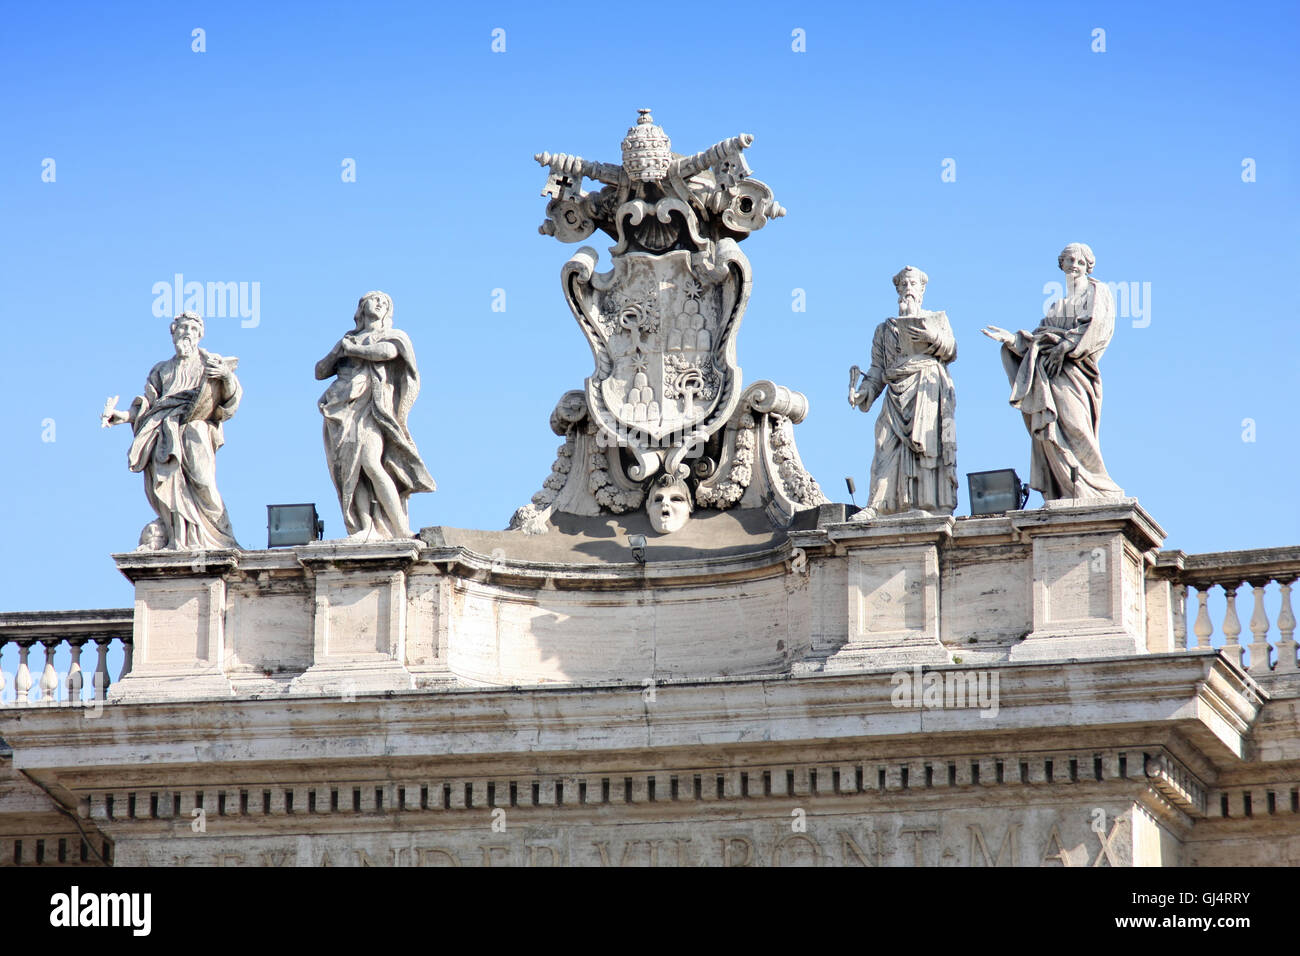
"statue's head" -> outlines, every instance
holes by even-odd
[[[646,499],[646,508],[652,528],[659,534],[668,534],[680,529],[685,525],[693,509],[692,496],[689,488],[682,479],[666,474],[654,481]]]
[[[893,283],[897,291],[900,310],[900,314],[916,314],[920,309],[928,279],[927,273],[913,266],[907,265],[893,277]]]
[[[1089,245],[1082,243],[1069,243],[1058,256],[1058,266],[1067,276],[1091,274],[1095,265],[1095,256]]]
[[[653,123],[650,109],[640,109],[637,124],[630,128],[622,144],[622,164],[632,182],[656,182],[665,178],[672,161],[671,143],[663,129]]]
[[[381,291],[371,291],[360,298],[354,318],[357,332],[367,329],[385,329],[391,327],[393,312],[393,302],[389,295]]]
[[[195,312],[184,312],[173,319],[170,325],[171,336],[178,356],[187,357],[196,350],[204,332],[204,326],[203,319]]]

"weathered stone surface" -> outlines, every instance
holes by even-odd
[[[1252,856],[1242,847],[1239,824],[1220,819],[1206,778],[1241,765],[1252,726],[1262,714],[1237,672],[1210,652],[1053,665],[999,665],[1000,706],[994,716],[973,707],[898,705],[895,675],[837,675],[776,682],[760,679],[558,689],[543,694],[486,689],[289,700],[188,701],[147,707],[110,704],[96,721],[65,708],[33,708],[11,732],[26,773],[83,809],[88,832],[110,844],[117,863],[176,865],[700,865],[1095,866],[1176,865],[1203,859],[1295,861],[1284,844]],[[1295,715],[1279,712],[1272,725],[1294,735]],[[1,851],[16,838],[0,828]],[[1115,695],[1117,685],[1143,692]]]
[[[237,565],[239,551],[202,551],[188,554],[173,552],[141,552],[113,555],[118,567],[136,586],[133,638],[133,660],[130,673],[111,687],[112,698],[123,700],[177,697],[231,696],[234,690],[226,672],[229,664],[226,648],[226,574]]]
[[[1011,521],[1021,534],[1032,541],[1034,628],[1024,642],[1011,650],[1011,659],[1028,660],[1138,653],[1146,649],[1148,638],[1144,583],[1145,555],[1163,542],[1164,533],[1132,498],[1108,504],[1055,508],[1015,514]]]
[[[185,697],[186,686],[168,675],[208,675],[213,692],[268,695],[400,690],[458,680],[475,685],[690,678],[890,668],[958,662],[976,666],[1006,660],[1051,660],[1143,654],[1171,617],[1147,618],[1145,556],[1161,543],[1163,532],[1133,500],[969,518],[907,514],[843,522],[843,509],[806,510],[788,531],[774,529],[766,512],[752,508],[706,514],[669,536],[649,538],[638,561],[630,538],[653,533],[648,515],[566,517],[548,536],[429,527],[416,539],[323,542],[279,551],[118,555],[119,568],[137,584],[135,668],[121,686],[135,697]]]
[[[939,626],[940,604],[939,544],[951,539],[953,519],[902,515],[873,522],[870,526],[832,529],[830,537],[847,557],[847,642],[826,661],[827,671],[851,667],[889,667],[925,663],[949,663],[950,655],[940,641]]]

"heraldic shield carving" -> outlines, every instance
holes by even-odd
[[[607,443],[627,448],[634,460],[627,474],[636,481],[660,473],[686,478],[687,458],[699,458],[708,439],[726,424],[738,405],[741,371],[736,362],[736,335],[749,294],[750,274],[748,262],[732,240],[724,240],[712,269],[680,249],[660,255],[631,252],[615,258],[613,271],[595,274],[595,251],[584,247],[563,269],[564,294],[593,350],[597,368],[587,382],[588,411]]]
[[[679,528],[696,508],[762,507],[778,527],[788,526],[795,512],[826,500],[799,460],[789,425],[803,419],[808,404],[802,395],[761,380],[745,390],[735,342],[751,290],[751,268],[737,243],[784,213],[767,185],[751,177],[743,152],[754,140],[744,133],[688,157],[672,153],[667,135],[644,109],[622,143],[622,165],[591,162],[566,154],[538,153],[536,161],[549,168],[547,218],[538,231],[569,243],[580,242],[598,229],[615,239],[610,270],[597,271],[599,253],[585,245],[562,267],[563,293],[592,350],[596,366],[583,391],[566,393],[551,416],[552,430],[566,438],[544,487],[513,517],[510,527],[544,534],[554,513],[593,515],[628,512],[646,503],[652,528],[664,534]],[[582,189],[587,178],[603,185],[596,193]]]

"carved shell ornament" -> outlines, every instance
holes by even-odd
[[[682,231],[674,221],[663,222],[657,216],[644,219],[636,228],[634,234],[637,241],[642,247],[652,252],[663,252],[673,247]]]

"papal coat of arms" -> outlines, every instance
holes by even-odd
[[[744,390],[735,342],[750,292],[752,271],[737,243],[784,212],[767,185],[752,177],[743,153],[754,137],[741,134],[688,157],[671,153],[669,138],[644,109],[622,143],[622,165],[591,162],[566,154],[538,153],[536,161],[549,168],[547,218],[538,231],[566,242],[579,242],[599,229],[615,239],[610,271],[597,271],[598,253],[585,245],[562,267],[563,293],[592,350],[596,366],[583,391],[566,393],[552,415],[552,428],[567,439],[544,487],[510,524],[540,534],[555,511],[580,514],[621,513],[641,506],[649,488],[672,489],[693,508],[764,507],[778,525],[788,524],[795,511],[826,501],[799,461],[789,426],[807,413],[805,397],[762,380]],[[587,193],[581,184],[590,178],[604,186]]]

